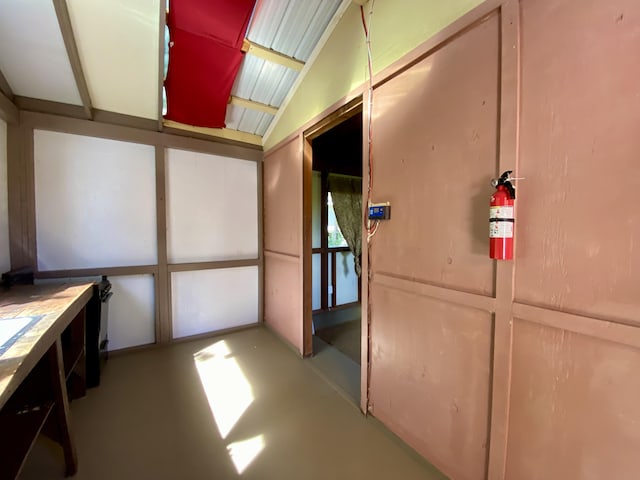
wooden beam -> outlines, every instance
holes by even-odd
[[[213,137],[236,141],[253,145],[262,146],[262,137],[257,135],[230,129],[224,128],[220,129],[214,128],[200,127],[192,126],[169,120],[164,120],[163,123],[164,127],[177,129],[194,133],[197,133]]]
[[[155,145],[156,174],[156,203],[157,247],[158,273],[155,277],[156,295],[156,326],[155,339],[157,344],[165,344],[170,342],[172,338],[171,298],[170,275],[168,269],[167,238],[167,211],[166,188],[166,166],[165,155],[166,151],[163,146]]]
[[[199,271],[204,270],[223,269],[244,267],[253,266],[259,266],[260,259],[245,259],[243,260],[224,260],[220,261],[198,262],[189,263],[171,264],[168,265],[168,269],[169,273],[180,272]]]
[[[71,118],[86,119],[86,112],[82,106],[56,102],[28,97],[15,96],[14,100],[16,105],[20,110],[25,111],[36,112],[63,116]]]
[[[93,121],[116,125],[120,125],[143,130],[152,130],[157,131],[157,121],[153,119],[134,116],[112,112],[106,111],[99,109],[93,109],[94,116]]]
[[[55,341],[47,353],[50,372],[50,379],[53,392],[54,408],[54,413],[57,418],[56,426],[60,436],[59,442],[62,446],[66,469],[65,476],[72,476],[77,473],[78,461],[76,449],[70,423],[70,411],[69,402],[66,385],[64,357],[62,345],[61,335]]]
[[[261,161],[257,163],[257,205],[258,219],[258,262],[258,295],[259,299],[258,304],[258,321],[264,324],[264,262],[264,222],[263,191],[263,162]]]
[[[0,92],[0,117],[8,123],[18,123],[19,117],[19,111],[17,107],[4,93]]]
[[[297,255],[283,252],[272,251],[268,250],[264,250],[264,256],[267,257],[285,261],[294,263],[299,264],[301,256]]]
[[[163,97],[164,75],[164,70],[165,46],[166,48],[165,41],[166,13],[166,0],[160,0],[159,25],[159,48],[158,81],[158,102],[157,127],[158,131],[162,131],[163,127]]]
[[[273,106],[258,102],[234,96],[230,96],[229,103],[230,104],[245,108],[259,111],[267,113],[272,115],[276,115],[278,111],[278,108]]]
[[[77,46],[67,5],[66,0],[53,0],[54,5],[58,21],[76,83],[82,102],[84,111],[87,118],[92,119],[92,104],[86,80],[83,71]]]
[[[270,62],[279,64],[297,71],[301,71],[304,67],[306,63],[276,51],[262,46],[245,39],[243,43],[242,50],[244,52],[258,57]]]
[[[516,286],[514,262],[505,262],[497,261],[494,269],[495,289],[495,307],[492,333],[489,432],[489,449],[487,456],[486,479],[504,479],[507,474],[507,464],[510,427],[510,409],[513,404],[512,387],[514,332]],[[520,120],[521,116],[520,95],[522,90],[521,59],[521,14],[519,2],[500,2],[497,13],[491,12],[487,15],[497,15],[499,26],[499,36],[500,42],[498,48],[499,68],[498,95],[498,163],[496,171],[514,170],[517,175],[519,159]],[[487,18],[481,18],[478,23]]]
[[[262,147],[258,145],[247,144],[235,141],[216,138],[210,136],[178,129],[166,129],[162,132],[156,132],[156,120],[146,119],[139,119],[139,123],[148,125],[148,130],[130,126],[130,117],[124,115],[121,119],[120,114],[110,113],[107,120],[114,123],[103,123],[97,120],[80,119],[41,113],[20,111],[20,123],[31,129],[47,130],[134,143],[140,143],[205,153],[252,161],[263,161]],[[97,117],[101,110],[96,110]]]
[[[1,70],[0,72],[0,93],[2,93],[11,100],[13,100],[14,95],[12,90],[8,82],[2,72]]]
[[[37,279],[55,279],[81,277],[91,277],[104,275],[111,276],[144,275],[158,275],[158,265],[141,265],[139,266],[122,266],[106,267],[88,268],[38,271],[34,274]]]

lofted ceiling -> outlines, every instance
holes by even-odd
[[[229,100],[224,129],[201,128],[164,120],[162,86],[165,71],[167,35],[165,29],[167,0],[1,0],[0,5],[0,93],[21,109],[61,114],[146,128],[188,131],[261,146],[263,137],[270,131],[333,28],[351,0],[257,0],[242,49],[245,54]]]

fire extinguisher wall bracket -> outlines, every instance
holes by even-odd
[[[490,247],[490,258],[500,260],[511,260],[513,256],[514,224],[515,223],[514,212],[515,189],[511,182],[511,176],[512,171],[506,171],[497,179],[492,180],[492,184],[496,189],[490,200],[490,212],[489,217],[490,229],[489,233]]]

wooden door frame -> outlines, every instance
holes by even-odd
[[[363,96],[360,95],[328,115],[303,132],[303,157],[302,182],[303,186],[302,257],[303,305],[303,356],[307,357],[313,354],[312,337],[312,184],[313,154],[312,141],[319,136],[358,113],[362,113],[363,121],[362,125],[363,137],[366,137],[365,120],[365,114],[363,106]],[[362,276],[360,295],[362,302],[362,317],[366,324],[367,312],[365,302],[368,285],[368,274]],[[367,272],[366,267],[369,263],[364,260],[368,254],[366,243],[366,236],[363,228],[362,254],[363,262],[363,272]],[[368,362],[361,362],[361,381],[367,384],[369,367]],[[368,172],[368,163],[366,159],[366,149],[362,150],[363,180]],[[363,343],[362,358],[368,359],[368,341]],[[366,393],[361,396],[361,408],[366,411],[362,406],[367,404]],[[368,334],[368,330],[363,329],[363,336]]]

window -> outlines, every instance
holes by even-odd
[[[328,248],[341,247],[346,247],[347,243],[342,234],[338,225],[333,207],[333,203],[330,191],[328,193],[327,201],[328,211],[327,231],[328,235]]]

